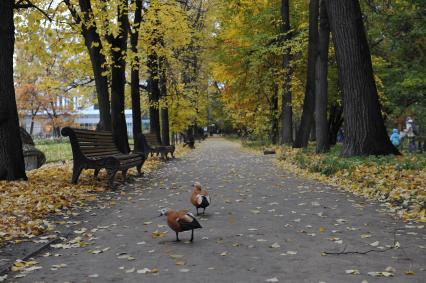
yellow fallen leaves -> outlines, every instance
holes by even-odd
[[[72,165],[68,163],[63,165],[48,165],[39,169],[31,171],[27,173],[29,181],[25,182],[12,182],[0,181],[0,246],[7,242],[20,243],[22,238],[30,238],[39,235],[45,231],[54,229],[54,224],[47,221],[46,216],[52,213],[68,215],[72,215],[72,208],[83,206],[88,203],[97,200],[97,193],[103,192],[107,189],[106,184],[106,173],[102,170],[98,180],[93,178],[93,170],[84,170],[77,185],[70,184],[72,172]],[[158,158],[149,158],[145,163],[143,167],[144,172],[148,173],[156,169],[160,166],[161,162]],[[191,150],[178,146],[175,153],[177,157],[184,155]],[[117,179],[121,177],[118,172]],[[59,221],[56,223],[63,223],[63,221]]]
[[[157,230],[153,232],[152,233],[151,235],[152,239],[163,238],[167,233],[167,231],[163,232],[160,232]]]
[[[28,172],[29,182],[0,182],[0,231],[2,231],[0,239],[0,243],[21,237],[29,237],[38,235],[47,229],[53,229],[53,225],[43,219],[47,214],[69,210],[78,201],[82,203],[96,199],[93,193],[100,192],[104,190],[102,183],[85,174],[81,178],[81,180],[77,186],[70,183],[71,175],[71,165],[64,165],[62,166],[53,166]]]
[[[426,167],[420,164],[426,164],[425,157],[421,155],[415,156],[381,157],[371,157],[348,159],[339,158],[338,155],[329,154],[319,155],[311,151],[307,151],[286,147],[279,150],[279,165],[286,170],[309,178],[318,180],[324,183],[342,188],[355,194],[387,203],[391,209],[396,209],[397,213],[405,219],[414,219],[426,223]]]
[[[38,264],[38,262],[31,260],[33,261],[24,261],[18,260],[12,265],[11,270],[11,271],[16,272],[31,266]]]

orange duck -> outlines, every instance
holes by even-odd
[[[201,184],[199,182],[195,182],[194,185],[194,189],[191,196],[191,203],[195,206],[197,211],[197,216],[198,214],[198,210],[199,208],[203,208],[203,215],[205,211],[205,210],[210,204],[210,196],[209,196],[207,191],[206,190],[202,190]]]
[[[194,229],[198,229],[202,227],[192,213],[191,213],[186,210],[174,211],[170,209],[162,209],[160,216],[165,215],[167,218],[167,223],[170,228],[176,233],[176,241],[180,241],[178,235],[178,233],[191,230],[191,237],[190,241],[192,242],[194,237]]]

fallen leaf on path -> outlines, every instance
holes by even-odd
[[[373,277],[393,277],[394,275],[393,273],[385,271],[381,272],[368,272],[367,274]]]
[[[177,254],[173,254],[169,256],[173,259],[179,259],[185,257],[182,255]]]
[[[278,278],[276,277],[268,279],[267,278],[266,282],[279,282]]]
[[[156,230],[157,231],[152,232],[151,237],[152,235],[152,239],[155,239],[164,237],[167,233],[168,232],[160,232]]]
[[[346,275],[347,274],[358,275],[360,274],[359,270],[355,269],[351,269],[349,270],[345,270]]]

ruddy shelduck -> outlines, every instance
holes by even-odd
[[[202,227],[192,213],[191,213],[186,210],[174,211],[170,209],[161,209],[160,212],[160,216],[165,215],[167,218],[167,223],[170,228],[176,233],[176,241],[180,241],[178,235],[178,233],[191,230],[191,237],[190,241],[192,242],[194,237],[194,230]]]
[[[199,182],[195,182],[194,185],[194,189],[191,196],[191,203],[195,206],[197,211],[197,216],[198,214],[198,210],[199,208],[203,208],[203,215],[207,206],[208,207],[209,206],[211,202],[210,197],[207,191],[202,189],[201,185]]]

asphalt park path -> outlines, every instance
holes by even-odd
[[[197,149],[180,159],[168,162],[160,169],[148,176],[126,186],[114,200],[115,205],[98,213],[96,207],[90,217],[75,227],[75,233],[69,236],[68,240],[40,253],[35,259],[42,268],[34,271],[21,278],[14,278],[16,273],[9,274],[9,280],[22,282],[253,282],[426,282],[426,231],[421,223],[405,223],[386,212],[381,205],[315,182],[301,179],[285,172],[274,164],[274,157],[257,155],[241,150],[240,145],[218,138],[212,138],[201,144],[196,143]],[[166,225],[166,218],[158,217],[160,208],[190,209],[196,213],[189,200],[193,181],[198,181],[211,193],[212,205],[198,219],[203,228],[195,231],[195,241],[189,244],[190,232],[180,233],[181,242],[174,242],[176,236]],[[337,255],[325,255],[324,252],[356,252]]]

